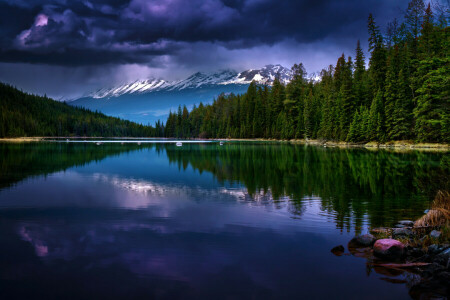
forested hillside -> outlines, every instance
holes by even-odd
[[[0,137],[44,136],[91,136],[106,137],[121,136],[125,137],[130,136],[154,136],[158,135],[158,130],[150,126],[146,126],[112,117],[105,116],[104,114],[70,106],[66,104],[44,97],[27,94],[11,86],[0,83]]]
[[[279,80],[275,81],[272,88],[258,86],[253,82],[245,95],[222,95],[211,105],[199,105],[190,112],[185,108],[170,114],[166,123],[165,136],[183,138],[195,137],[222,138],[265,138],[288,139],[298,138],[334,140],[354,142],[409,140],[432,142],[450,142],[450,84],[448,8],[426,6],[422,0],[412,0],[409,5],[402,21],[394,20],[387,25],[384,35],[371,14],[368,19],[369,45],[368,69],[366,66],[366,58],[358,40],[356,44],[355,58],[342,54],[335,66],[331,65],[321,71],[319,81],[308,80],[302,63],[292,66],[293,80],[285,86]]]

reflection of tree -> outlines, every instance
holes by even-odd
[[[450,160],[448,154],[441,154],[417,152],[397,153],[382,151],[373,152],[362,149],[335,149],[276,143],[229,143],[223,146],[216,144],[183,144],[183,147],[177,147],[173,144],[103,144],[99,146],[92,143],[58,143],[0,144],[0,188],[7,187],[30,176],[44,175],[103,159],[109,156],[145,148],[154,148],[157,153],[166,152],[170,163],[176,163],[180,170],[184,170],[190,165],[201,173],[206,171],[212,173],[219,183],[243,184],[253,199],[262,195],[269,195],[271,205],[275,207],[286,207],[284,201],[276,201],[283,197],[290,197],[286,208],[294,215],[300,215],[304,210],[305,197],[320,197],[321,208],[335,216],[335,220],[339,228],[349,228],[352,223],[361,228],[363,220],[367,220],[374,226],[389,225],[401,218],[416,218],[428,205],[428,199],[432,199],[438,189],[450,189]]]
[[[287,195],[291,200],[290,209],[293,213],[302,211],[303,197],[316,195],[322,199],[322,209],[335,213],[338,228],[349,227],[353,221],[358,229],[362,224],[363,220],[368,219],[371,224],[375,226],[391,224],[401,218],[418,216],[412,214],[427,208],[430,197],[439,189],[449,189],[449,181],[448,155],[442,154],[414,152],[400,153],[385,151],[370,151],[363,149],[334,149],[275,143],[271,144],[230,143],[222,147],[213,145],[208,146],[186,145],[181,150],[167,145],[166,149],[170,162],[178,163],[179,167],[186,168],[188,164],[200,172],[212,172],[219,182],[240,182],[246,186],[250,195],[270,192],[274,200]]]
[[[144,147],[136,145],[104,144],[100,146],[93,143],[0,143],[0,188],[8,187],[30,176],[46,175],[75,166],[81,166],[92,161],[99,161],[111,155],[117,155],[123,152],[134,150]]]

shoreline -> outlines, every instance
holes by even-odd
[[[246,138],[242,139],[238,138],[200,139],[195,138],[190,140],[223,141],[250,142],[274,142],[300,144],[327,147],[350,148],[364,148],[374,150],[381,149],[404,150],[445,151],[443,152],[450,151],[450,144],[434,143],[416,143],[412,141],[395,141],[384,143],[371,142],[358,144],[352,143],[321,140],[312,140],[298,139],[286,140],[257,138]],[[177,140],[177,139],[167,138],[141,137],[68,137],[62,136],[60,137],[24,137],[0,138],[0,142],[20,143],[45,141],[49,139],[108,139],[115,140],[119,139],[136,140],[142,139]],[[178,139],[179,140],[188,140],[190,139]]]

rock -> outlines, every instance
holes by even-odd
[[[410,237],[414,235],[414,234],[411,229],[405,228],[397,228],[393,229],[393,237]]]
[[[447,268],[449,268],[450,266],[450,248],[448,248],[442,251],[435,257],[435,261],[443,265]]]
[[[398,222],[400,225],[409,226],[407,227],[412,227],[414,224],[414,222],[409,220],[402,220]]]
[[[375,243],[376,239],[372,234],[363,234],[365,235],[360,235],[355,237],[349,242],[348,246],[349,248],[354,247],[352,248],[361,247],[369,247],[373,245]]]
[[[442,272],[438,273],[436,277],[444,282],[445,282],[449,283],[450,281],[450,272]]]
[[[395,228],[403,228],[407,226],[401,224],[397,224],[396,226],[395,224]]]
[[[442,251],[445,249],[443,249],[437,244],[433,244],[428,247],[428,253],[434,255],[438,254]]]
[[[427,280],[425,281],[420,281],[411,287],[409,292],[410,296],[414,299],[447,299],[447,290],[446,286],[441,284],[438,280]]]
[[[437,256],[434,256],[433,261],[432,259],[433,263],[434,263],[444,266],[446,269],[448,262],[448,258],[444,256],[439,255],[435,255]]]
[[[405,253],[405,248],[404,244],[396,240],[392,239],[381,239],[376,241],[373,247],[374,255],[378,257],[390,260],[394,260],[399,259],[403,257]]]
[[[441,256],[447,257],[450,258],[450,248],[447,248],[440,253],[438,254]]]
[[[415,258],[422,257],[425,253],[424,251],[419,248],[414,248],[412,249],[407,251],[407,256],[410,256]]]
[[[334,255],[338,256],[342,256],[344,254],[345,250],[344,246],[340,245],[338,246],[337,246],[331,249],[331,251]]]
[[[437,263],[433,263],[429,265],[428,265],[422,273],[422,276],[426,278],[430,278],[435,276],[439,273],[445,271],[445,267]]]
[[[434,231],[431,231],[430,236],[432,238],[438,239],[441,235],[441,232],[436,230],[432,230]]]

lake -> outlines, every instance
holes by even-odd
[[[334,256],[329,249],[341,244],[345,246],[355,234],[366,233],[371,226],[391,226],[401,219],[416,219],[422,215],[438,189],[449,187],[449,154],[412,151],[401,153],[379,150],[326,148],[284,143],[255,142],[185,143],[179,148],[173,142],[147,140],[140,143],[74,142],[0,143],[0,299],[58,298],[95,299],[123,298],[170,299],[363,299],[409,299],[407,283],[411,274],[391,274],[368,267],[365,259],[352,256]]]

